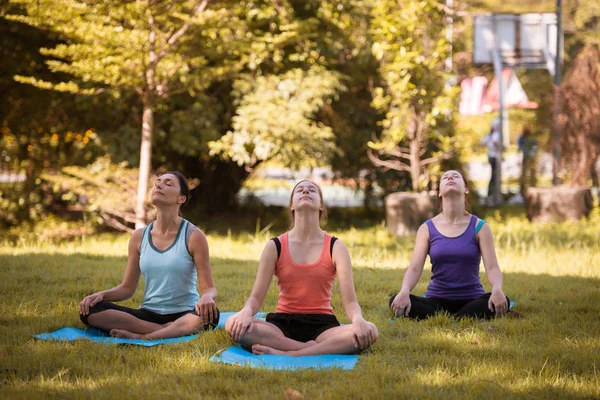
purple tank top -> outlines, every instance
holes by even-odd
[[[478,241],[476,237],[475,226],[477,218],[473,215],[466,231],[458,237],[450,238],[443,235],[438,231],[431,220],[426,221],[429,231],[429,254],[432,265],[432,276],[425,297],[453,300],[470,300],[478,298],[485,293],[481,284],[479,274],[481,255]]]

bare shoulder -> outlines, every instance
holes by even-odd
[[[425,223],[421,224],[417,231],[416,237],[417,241],[420,237],[421,238],[429,240],[429,228],[426,221]],[[436,218],[438,217],[436,215],[432,221]]]
[[[477,239],[486,238],[491,238],[492,236],[492,231],[488,223],[487,222],[486,224],[484,220],[478,218],[476,224],[479,224],[481,220],[482,221],[484,222],[479,230],[476,235]]]
[[[334,242],[331,257],[333,264],[338,272],[345,271],[349,268],[351,269],[351,259],[349,251],[347,247],[343,241],[338,239]]]
[[[190,241],[195,240],[206,240],[206,236],[204,232],[199,228],[197,226],[193,226],[195,227],[191,230],[190,239]]]
[[[188,243],[188,247],[191,254],[194,254],[195,251],[198,250],[206,252],[208,248],[208,242],[205,234],[199,227],[194,227],[191,232],[189,236]]]
[[[263,251],[263,255],[277,257],[277,247],[274,240],[268,240],[268,241],[265,245]]]
[[[348,252],[348,249],[344,242],[341,239],[337,238],[333,245],[333,253],[340,252]]]
[[[130,239],[130,245],[135,246],[137,249],[140,246],[143,236],[146,227],[142,228],[135,229]]]

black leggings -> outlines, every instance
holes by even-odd
[[[90,315],[108,310],[115,310],[127,313],[141,320],[163,325],[169,322],[172,322],[187,314],[192,314],[198,316],[195,310],[184,311],[182,312],[170,314],[159,314],[144,308],[135,309],[119,305],[106,301],[101,301],[89,309],[89,315],[80,315],[81,321],[87,325],[89,325],[88,318]],[[203,330],[215,329],[218,324],[220,316],[219,310],[217,308],[217,314],[211,322],[204,325],[202,329]]]
[[[479,298],[472,300],[452,300],[436,298],[427,298],[410,295],[411,307],[408,317],[418,320],[422,320],[441,312],[447,311],[450,315],[458,318],[465,317],[490,319],[495,317],[495,313],[488,308],[488,304],[491,293],[486,293]],[[389,305],[390,307],[396,295],[394,295],[390,298]],[[506,296],[507,304],[510,304],[510,299]]]

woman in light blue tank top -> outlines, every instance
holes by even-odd
[[[157,208],[157,218],[145,228],[138,229],[133,234],[129,244],[129,256],[124,278],[121,284],[109,290],[98,292],[85,297],[79,305],[80,318],[86,324],[107,331],[114,336],[132,338],[155,339],[183,336],[202,330],[216,327],[219,320],[219,311],[215,303],[217,291],[213,282],[207,241],[203,232],[179,216],[180,208],[189,200],[189,189],[186,178],[179,171],[164,173],[157,180],[152,192],[152,202]],[[138,310],[111,303],[128,299],[134,295],[140,276],[144,275],[145,287],[143,303]],[[196,285],[198,279],[203,296],[199,296]]]
[[[502,292],[502,276],[495,253],[491,231],[486,222],[467,212],[465,207],[468,188],[465,180],[459,172],[451,170],[443,174],[440,181],[439,192],[442,204],[442,213],[422,225],[417,232],[415,247],[409,267],[405,275],[401,291],[390,299],[390,307],[396,315],[403,315],[416,319],[423,319],[442,311],[447,312],[457,317],[489,318],[502,315],[508,311],[510,301]],[[409,294],[416,285],[422,273],[427,254],[432,262],[432,277],[424,298]],[[487,276],[492,288],[492,293],[485,293],[479,279],[479,267],[482,255]]]

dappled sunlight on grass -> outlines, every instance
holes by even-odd
[[[283,372],[256,370],[211,363],[209,357],[233,344],[223,330],[202,333],[195,341],[145,349],[132,346],[109,346],[89,342],[59,343],[33,340],[32,335],[68,326],[83,327],[76,312],[77,303],[87,294],[119,284],[126,266],[128,235],[98,235],[57,242],[33,241],[0,246],[0,382],[4,398],[86,397],[113,398],[150,397],[285,398],[285,388],[292,388],[307,398],[521,398],[600,398],[598,371],[600,367],[600,272],[598,248],[598,212],[587,222],[532,226],[519,214],[501,216],[486,217],[496,237],[497,251],[504,274],[504,290],[524,317],[488,321],[456,320],[442,314],[423,322],[392,318],[387,306],[389,296],[398,291],[413,248],[413,237],[393,238],[381,224],[357,228],[329,230],[346,243],[353,258],[356,292],[365,317],[379,327],[380,339],[374,347],[364,352],[354,370]],[[262,250],[270,237],[283,233],[268,230],[222,234],[207,230],[214,278],[219,291],[218,306],[223,311],[239,311],[251,291]],[[332,304],[340,321],[347,324],[338,284],[334,284]],[[277,286],[273,280],[261,311],[273,311],[277,301]],[[423,275],[413,293],[423,295],[431,274],[428,260]],[[143,280],[134,297],[122,304],[137,308],[143,299]],[[482,269],[484,288],[490,289]]]

